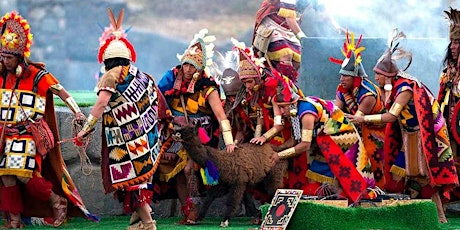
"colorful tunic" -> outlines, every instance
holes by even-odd
[[[366,171],[369,166],[369,161],[359,134],[353,124],[345,117],[343,112],[330,101],[326,101],[315,97],[307,97],[298,102],[298,111],[299,121],[306,114],[311,114],[315,116],[317,120],[314,130],[314,138],[312,142],[312,146],[317,145],[317,149],[313,148],[312,151],[309,168],[305,175],[306,177],[319,182],[334,183],[334,178],[339,181],[344,191],[352,201],[358,200],[369,185],[373,184],[373,179],[372,172]]]
[[[2,86],[0,95],[1,127],[5,129],[4,143],[5,147],[1,157],[0,166],[0,176],[7,175],[11,175],[31,178],[32,176],[43,177],[53,184],[53,191],[57,194],[66,197],[69,201],[68,216],[85,216],[90,219],[97,221],[99,219],[87,210],[73,181],[66,168],[59,146],[54,147],[44,158],[36,152],[35,143],[25,121],[29,118],[36,120],[41,118],[45,119],[53,134],[55,141],[59,140],[59,135],[54,108],[53,95],[49,89],[51,86],[59,83],[57,79],[42,67],[37,67],[33,65],[28,65],[24,71],[23,77],[18,78],[9,74],[0,78],[0,83]],[[47,201],[31,198],[33,197],[26,188],[22,197],[25,208],[23,215],[39,217],[52,216],[53,212],[52,208]]]
[[[174,82],[180,70],[180,66],[176,66],[164,74],[159,83],[158,87],[165,97],[167,103],[172,114],[175,118],[185,117],[184,108],[185,108],[189,122],[195,124],[200,122],[201,126],[206,130],[211,141],[207,144],[216,148],[218,144],[218,132],[217,132],[219,125],[207,100],[209,95],[214,91],[219,92],[216,82],[212,78],[205,76],[197,80],[195,84],[194,93],[188,93],[186,92],[189,82],[183,81],[180,90],[174,89]],[[160,169],[160,181],[168,181],[184,169],[187,162],[187,154],[179,142],[174,142],[170,136],[166,141],[162,148],[162,152],[175,153],[178,155],[178,159],[173,162],[162,161]],[[182,95],[184,103],[181,102],[181,95]]]
[[[286,23],[286,18],[296,17],[296,1],[286,0],[275,1],[273,4],[271,0],[265,0],[256,15],[256,22],[254,32],[253,45],[263,53],[266,53],[269,59],[273,61],[279,61],[280,58],[287,55],[292,55],[294,61],[299,62],[301,54],[300,49],[300,42]],[[268,46],[264,45],[259,45],[262,43],[258,40],[264,40],[264,38],[269,42]]]
[[[384,188],[385,184],[384,169],[383,146],[385,135],[385,124],[379,125],[364,123],[359,126],[366,151],[371,163],[371,167],[377,187]],[[363,79],[362,84],[354,89],[352,93],[340,91],[340,85],[337,91],[337,96],[341,102],[346,106],[342,109],[345,113],[354,114],[357,112],[359,106],[364,98],[368,96],[375,98],[376,102],[370,113],[371,114],[383,114],[386,110],[382,102],[380,89],[374,84],[367,79]]]
[[[416,79],[404,72],[400,72],[394,86],[387,109],[391,106],[393,102],[400,93],[408,91],[413,92],[413,97],[403,109],[400,114],[397,122],[387,124],[385,143],[385,157],[388,157],[388,167],[391,167],[391,172],[403,176],[427,178],[431,186],[442,186],[444,190],[442,194],[448,198],[448,192],[453,186],[458,184],[457,172],[455,168],[446,124],[441,112],[439,105],[430,91],[421,83]],[[387,175],[388,180],[392,175]]]
[[[98,85],[98,92],[102,91],[110,91],[112,95],[106,109],[103,114],[103,141],[102,162],[101,164],[104,182],[105,191],[108,192],[115,190],[123,189],[133,185],[148,182],[154,173],[159,162],[160,157],[159,153],[160,147],[158,125],[158,115],[159,97],[161,96],[155,86],[153,78],[147,74],[138,70],[136,66],[130,65],[131,66],[116,67],[108,71],[100,81]]]

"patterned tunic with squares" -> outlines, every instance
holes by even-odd
[[[46,98],[46,94],[50,86],[58,83],[57,79],[49,73],[33,66],[29,66],[28,71],[19,78],[9,73],[5,78],[0,78],[0,84],[2,84],[0,96],[0,114],[2,126],[6,127],[4,139],[5,144],[0,162],[0,176],[7,175],[13,175],[25,177],[31,177],[34,170],[37,166],[36,158],[36,150],[35,143],[30,132],[25,127],[25,121],[29,118],[35,120],[42,117],[45,113]]]

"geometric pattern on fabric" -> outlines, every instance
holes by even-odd
[[[121,73],[126,75],[121,77],[126,81],[117,84],[116,89],[108,106],[103,115],[103,128],[107,145],[106,147],[109,154],[108,162],[102,167],[108,167],[110,174],[112,187],[116,189],[122,189],[132,185],[141,183],[147,181],[152,175],[159,161],[158,128],[157,122],[158,118],[158,96],[154,86],[154,82],[152,78],[146,74],[140,71],[134,66],[130,64],[128,71],[122,68]]]
[[[46,98],[30,91],[27,91],[16,89],[14,95],[12,95],[12,89],[1,89],[2,93],[1,94],[2,98],[0,107],[2,120],[7,116],[7,124],[15,124],[21,122],[25,120],[29,117],[36,119],[42,117],[45,111]],[[10,97],[12,96],[11,101],[10,105]],[[10,113],[6,113],[9,109]]]
[[[331,169],[331,170],[339,182],[342,187],[344,191],[353,202],[358,201],[363,193],[366,189],[366,181],[354,165],[345,155],[339,146],[332,140],[330,136],[326,135],[318,135],[316,138],[319,147]]]
[[[291,218],[302,195],[302,190],[284,189],[278,189],[272,201],[267,213],[261,226],[261,229],[286,229]]]
[[[13,136],[5,136],[5,147],[4,152],[0,165],[0,175],[10,175],[12,174],[26,177],[30,177],[36,165],[35,158],[35,144],[30,136],[24,136],[20,138]]]

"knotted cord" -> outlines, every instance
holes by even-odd
[[[87,176],[91,175],[92,173],[92,166],[91,161],[86,152],[87,149],[91,141],[93,136],[93,132],[88,133],[81,144],[75,144],[78,142],[77,135],[82,129],[86,121],[86,117],[85,119],[80,119],[80,120],[74,117],[71,122],[72,126],[72,130],[71,131],[73,138],[65,138],[59,141],[58,140],[58,144],[69,142],[73,143],[74,145],[77,149],[78,154],[80,158],[80,162],[82,173]],[[68,120],[70,119],[65,119]]]

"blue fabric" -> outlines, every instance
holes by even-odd
[[[309,169],[314,172],[328,177],[333,178],[334,176],[328,164],[329,163],[324,162],[316,161],[318,160],[313,160],[310,165],[310,167]]]

